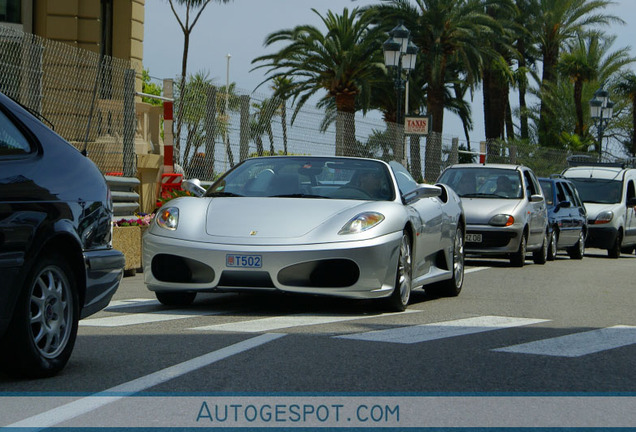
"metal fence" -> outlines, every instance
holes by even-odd
[[[85,150],[103,172],[123,172],[127,175],[135,175],[135,155],[134,140],[136,129],[134,99],[134,84],[135,76],[129,61],[105,56],[101,59],[99,54],[63,43],[49,40],[0,25],[0,90],[32,111],[40,114],[53,129],[80,150]]]
[[[266,94],[213,85],[205,80],[190,80],[182,90],[176,85],[174,126],[176,170],[184,173],[186,177],[210,181],[247,157],[272,154],[343,155],[371,157],[404,162],[416,179],[433,182],[446,165],[458,162],[477,162],[482,148],[479,142],[470,142],[448,134],[432,133],[426,137],[404,137],[402,128],[394,123],[386,123],[378,113],[368,115],[336,114],[334,110],[317,109],[310,101],[298,112],[290,100],[285,100]],[[89,156],[104,173],[121,173],[125,176],[134,176],[136,172],[136,155],[152,152],[159,153],[158,138],[148,146],[147,119],[142,118],[149,113],[136,112],[134,74],[129,61],[107,57],[63,43],[53,41],[0,26],[0,90],[34,111],[40,113],[53,125],[55,130],[80,150],[86,149]],[[557,173],[567,166],[568,151],[529,145],[511,145],[492,142],[485,147],[486,162],[519,163],[528,165],[540,175]]]

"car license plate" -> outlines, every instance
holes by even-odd
[[[481,243],[482,241],[482,234],[466,234],[466,242],[475,243]]]
[[[262,255],[254,255],[232,254],[226,254],[226,267],[247,268],[262,268]]]

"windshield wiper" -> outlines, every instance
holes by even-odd
[[[498,197],[502,197],[500,196],[495,194],[479,193],[470,193],[468,194],[460,195],[460,197],[475,198],[485,198]]]
[[[207,193],[206,197],[243,197],[243,195],[238,194],[230,192],[213,192],[208,194]]]
[[[269,197],[276,198],[320,198],[329,199],[329,197],[324,196],[320,195],[304,194],[284,194],[280,195],[273,195]]]

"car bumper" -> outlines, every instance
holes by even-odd
[[[618,229],[614,227],[602,226],[590,224],[588,226],[588,232],[585,246],[591,248],[610,249],[614,244],[618,235]]]
[[[80,318],[85,318],[101,310],[107,306],[118,288],[123,275],[123,270],[125,263],[125,258],[122,252],[112,249],[85,251],[84,255],[86,270],[86,292],[85,301],[80,314]]]
[[[270,290],[308,294],[331,295],[358,299],[386,297],[392,292],[394,287],[399,249],[402,233],[396,232],[369,240],[321,244],[273,246],[246,246],[206,243],[167,238],[148,233],[143,237],[144,280],[150,291],[219,291]],[[261,260],[261,268],[237,268],[228,266],[228,255],[258,255]]]
[[[465,250],[467,254],[488,255],[498,255],[516,252],[519,248],[522,230],[522,227],[511,226],[509,227],[497,227],[481,225],[472,225],[468,224],[466,230],[466,234],[481,234],[482,238],[482,242],[465,242]]]

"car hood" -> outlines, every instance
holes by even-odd
[[[206,231],[209,235],[219,237],[254,238],[276,238],[280,237],[293,238],[301,237],[348,209],[358,206],[361,202],[355,202],[340,200],[302,199],[286,198],[242,198],[234,199],[223,198],[221,199],[211,199],[207,210],[206,221]]]
[[[516,212],[521,204],[521,200],[513,199],[495,199],[473,198],[462,198],[462,202],[467,224],[487,224],[492,217],[498,214],[507,214],[514,215],[516,220],[517,218]]]
[[[592,220],[596,218],[601,212],[606,211],[613,211],[616,217],[618,216],[624,206],[620,203],[614,204],[608,204],[588,203],[584,203],[586,210],[588,219]]]

